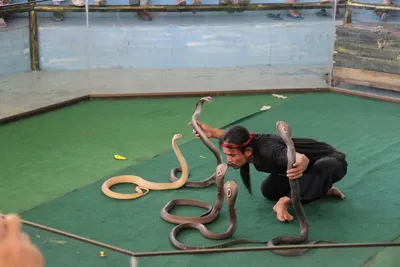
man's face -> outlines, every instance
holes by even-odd
[[[247,161],[246,157],[245,156],[240,150],[232,148],[229,148],[223,147],[223,152],[227,157],[227,159],[228,165],[235,169],[238,169],[242,167]]]

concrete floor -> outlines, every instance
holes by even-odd
[[[257,67],[206,69],[196,69],[142,70],[138,69],[132,70],[110,70],[106,69],[74,71],[44,71],[0,76],[0,118],[3,118],[63,101],[89,94],[147,93],[156,92],[173,92],[241,90],[296,88],[319,88],[327,86],[322,76],[328,71],[327,67],[316,66],[290,67],[283,67]]]

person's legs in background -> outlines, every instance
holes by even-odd
[[[321,17],[325,17],[329,16],[329,15],[325,8],[324,8],[315,13],[317,14],[316,15]],[[335,17],[336,19],[341,18],[343,18],[343,15],[339,12],[339,8],[337,8]],[[325,3],[330,2],[334,3],[334,0],[333,2],[329,0],[321,0],[321,3]],[[346,3],[346,0],[338,0],[338,4]]]
[[[152,19],[152,18],[149,12],[145,10],[143,11],[141,11],[137,12],[137,14],[142,20],[147,21],[151,21]],[[134,6],[138,5],[142,6],[147,5],[149,4],[149,0],[129,0],[129,5],[134,5]]]
[[[387,21],[386,20],[390,13],[390,11],[385,11],[375,10],[374,13],[375,14],[383,21]],[[394,5],[393,1],[391,0],[383,0],[382,3],[384,5]]]
[[[8,26],[7,21],[6,22],[7,18],[5,17],[0,17],[0,28],[4,28]],[[0,6],[2,6],[6,5],[11,4],[11,0],[0,0]]]
[[[63,12],[58,11],[54,11],[56,12],[53,12],[53,20],[58,21],[62,21],[64,19]],[[60,4],[61,6],[61,2],[65,1],[63,0],[53,0],[53,5],[59,6]]]
[[[62,12],[55,11],[57,12],[53,12],[53,20],[58,21],[62,21],[64,18],[64,16]],[[72,0],[72,5],[79,7],[84,7],[85,5],[85,1],[83,0]],[[61,3],[65,0],[53,0],[53,5],[61,5]]]
[[[287,16],[290,18],[296,19],[300,20],[303,19],[302,15],[300,13],[293,9],[289,9],[288,12]],[[274,20],[283,20],[283,19],[280,13],[270,13],[266,16]],[[289,3],[296,3],[296,0],[287,0],[284,2]]]
[[[107,0],[94,0],[94,5],[101,5],[99,6],[107,5]]]

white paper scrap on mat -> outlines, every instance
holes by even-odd
[[[265,105],[261,107],[260,110],[263,111],[271,109],[271,106],[265,106]]]
[[[282,95],[276,94],[272,94],[272,96],[277,98],[286,99],[287,97]]]

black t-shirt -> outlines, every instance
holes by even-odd
[[[263,134],[253,141],[253,152],[255,160],[254,167],[259,171],[274,174],[280,174],[285,175],[287,168],[287,148],[283,140],[279,135],[267,134]],[[344,160],[346,156],[344,154],[325,142],[321,142],[310,138],[297,138],[292,138],[296,152],[306,155],[310,161],[308,168],[310,168],[317,160],[326,156],[333,156]]]

